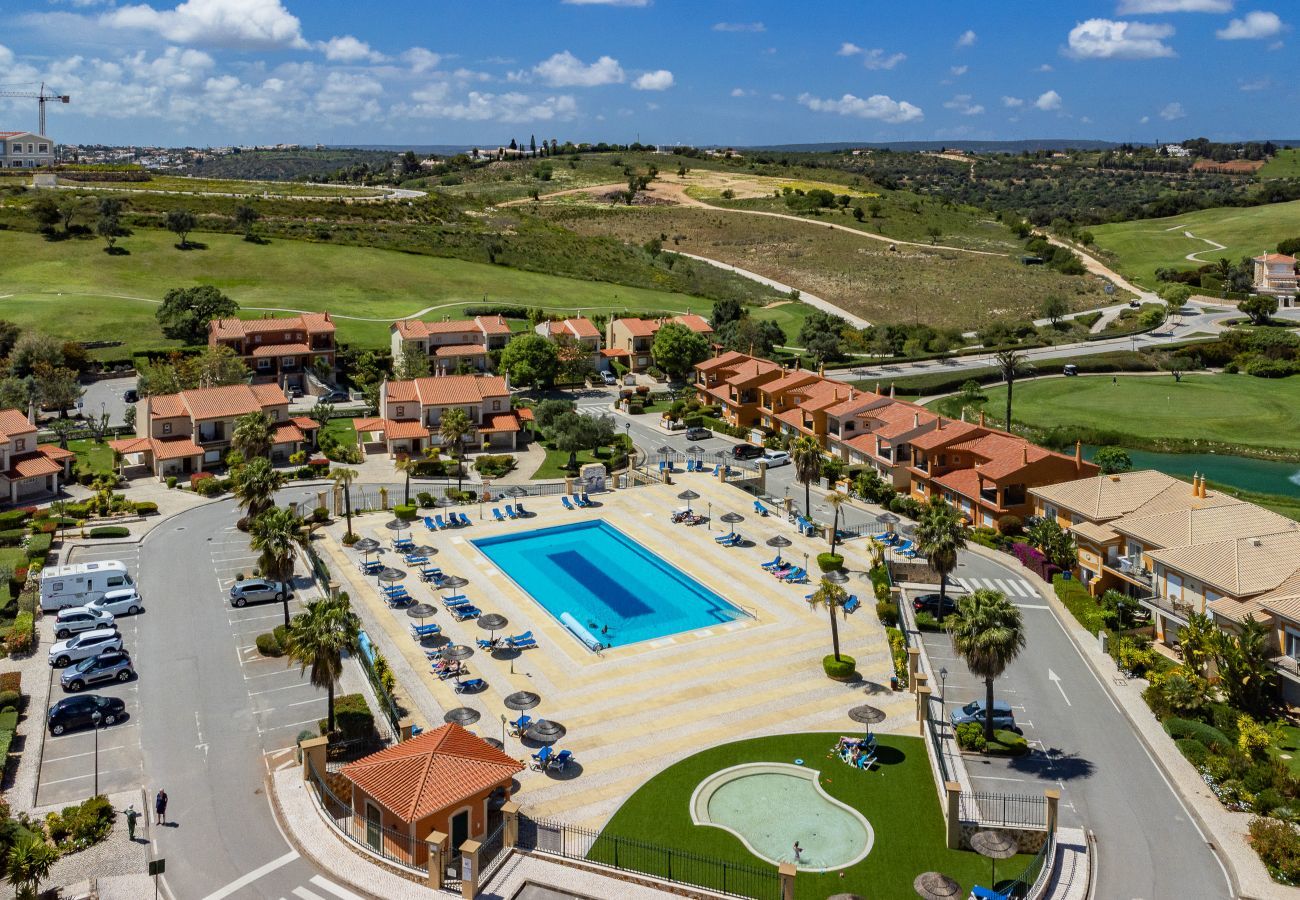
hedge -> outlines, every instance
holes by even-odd
[[[8,691],[21,692],[21,671],[0,672],[0,692]]]
[[[0,691],[0,711],[15,711],[19,709],[21,702],[21,693],[15,690]],[[0,730],[4,730],[1,725]]]
[[[147,501],[140,501],[133,503],[134,510],[138,515],[156,514],[159,508],[157,502]]]
[[[1176,741],[1190,739],[1200,743],[1209,749],[1213,749],[1217,746],[1224,748],[1230,748],[1234,745],[1223,732],[1214,726],[1200,721],[1172,717],[1165,720],[1162,724],[1167,734]]]
[[[1095,636],[1103,627],[1106,611],[1096,601],[1082,584],[1073,579],[1066,580],[1060,574],[1053,576],[1052,582],[1057,597],[1079,623]]]
[[[30,536],[26,545],[26,549],[29,557],[33,557],[43,555],[47,555],[51,548],[53,537],[50,533]]]
[[[843,568],[844,560],[843,555],[825,552],[817,554],[817,564],[822,572],[828,572],[837,571]]]
[[[19,508],[0,513],[0,529],[8,529],[16,527],[24,523],[31,516],[26,508]]]
[[[255,639],[255,645],[260,655],[267,657],[279,657],[283,655],[282,649],[274,634],[269,632],[258,635]]]
[[[6,633],[5,644],[10,654],[26,652],[30,650],[34,641],[34,627],[35,618],[33,612],[21,611],[16,617],[13,624]]]
[[[335,698],[335,720],[336,729],[343,739],[370,737],[374,731],[374,718],[362,694],[346,694]],[[326,734],[327,721],[322,718],[318,723],[320,734]]]
[[[828,677],[838,680],[847,680],[856,672],[856,660],[852,657],[841,653],[839,660],[832,654],[824,657],[823,662],[824,671]]]
[[[1190,738],[1183,738],[1175,741],[1175,745],[1189,762],[1198,768],[1204,765],[1210,755],[1210,749],[1200,742]]]
[[[88,537],[94,539],[129,537],[130,531],[126,526],[99,526],[89,530]]]
[[[1000,729],[994,731],[994,740],[986,743],[986,752],[993,755],[1014,756],[1024,755],[1028,750],[1027,740],[1014,732]]]
[[[9,529],[0,530],[0,547],[16,547],[22,545],[24,539],[28,534],[27,528],[13,528]]]
[[[417,515],[417,508],[415,504],[407,505],[398,504],[394,508],[394,514],[397,519],[404,521],[411,521],[415,519]]]

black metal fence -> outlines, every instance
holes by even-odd
[[[492,875],[508,857],[508,849],[505,844],[505,823],[501,822],[486,836],[480,841],[479,860],[479,885],[486,884]]]
[[[1049,834],[1042,847],[1025,869],[1005,891],[1007,895],[1015,900],[1023,900],[1031,895],[1033,889],[1050,865],[1054,858],[1056,846],[1055,835]]]
[[[963,792],[961,796],[962,809],[977,811],[979,824],[983,826],[1043,829],[1047,827],[1047,802],[1045,796],[1003,794],[983,792]]]
[[[428,868],[427,853],[422,841],[418,841],[410,835],[384,826],[354,813],[350,803],[340,798],[332,791],[327,782],[313,767],[310,773],[310,786],[317,801],[335,829],[350,841],[391,862],[426,873]]]
[[[661,880],[698,887],[733,896],[769,900],[778,900],[780,893],[779,875],[775,867],[765,868],[735,863],[621,837],[604,835],[600,832],[548,820],[536,820],[520,814],[518,846],[522,849],[552,854],[571,859],[587,860],[622,870],[641,873]]]

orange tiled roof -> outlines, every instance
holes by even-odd
[[[600,338],[600,333],[589,319],[580,316],[568,318],[557,322],[549,322],[549,330],[552,336],[563,334],[567,334],[579,339]]]
[[[149,407],[152,418],[168,418],[185,416],[187,412],[184,402],[179,394],[172,394],[168,395],[160,395],[149,398]]]
[[[50,458],[60,462],[66,460],[75,459],[76,455],[74,452],[62,448],[53,444],[40,444],[37,449]]]
[[[125,454],[141,452],[152,449],[152,439],[147,437],[134,437],[130,438],[116,439],[108,442],[111,449],[119,453]]]
[[[511,329],[508,323],[500,316],[488,316],[490,317],[477,316],[474,321],[485,335],[507,335],[511,334]]]
[[[646,337],[653,336],[658,329],[659,325],[658,320],[653,320],[637,318],[621,318],[615,320],[615,323],[621,323],[626,330],[632,335],[638,337]]]
[[[308,431],[317,430],[320,426],[316,420],[306,416],[299,416],[290,418],[290,421],[304,431]]]
[[[291,421],[287,422],[278,422],[273,424],[271,431],[271,439],[273,444],[277,444],[295,442],[302,442],[305,438],[300,428]]]
[[[1296,265],[1297,259],[1288,255],[1277,253],[1270,253],[1260,256],[1254,257],[1254,261],[1261,261],[1267,263],[1288,263],[1292,265]]]
[[[535,421],[535,416],[532,408],[522,408],[514,411],[521,421]]]
[[[204,451],[189,438],[181,437],[168,439],[150,439],[150,446],[154,453],[156,459],[163,460],[196,456],[201,456]]]
[[[63,472],[63,466],[40,452],[34,452],[10,458],[10,469],[4,474],[11,480],[36,477],[40,477]]]
[[[406,822],[414,822],[440,810],[445,810],[501,785],[506,785],[524,768],[519,762],[458,725],[453,723],[392,746],[345,766],[341,773],[382,805]]]
[[[15,409],[0,410],[0,438],[6,441],[13,435],[33,432],[37,430],[31,423],[24,414]]]
[[[390,402],[418,402],[425,406],[466,405],[478,403],[488,397],[508,397],[509,390],[503,377],[484,375],[447,375],[421,378],[405,381],[391,381],[387,383],[387,397]]]
[[[331,333],[336,330],[328,312],[304,314],[292,317],[247,319],[231,318],[213,320],[208,326],[212,336],[221,339],[241,338],[256,332],[301,330],[310,333]]]
[[[369,432],[381,432],[385,430],[386,420],[382,417],[361,417],[354,419],[353,423],[355,431],[359,434]]]
[[[698,362],[695,367],[698,371],[707,372],[717,368],[732,367],[754,358],[738,351],[727,351],[717,356]]]
[[[419,320],[403,319],[395,322],[393,326],[404,338],[419,338],[439,334],[453,334],[457,333],[476,334],[490,334],[500,333],[495,319],[477,320],[444,320],[429,322]],[[509,333],[509,326],[503,324],[505,332]]]
[[[980,500],[979,494],[980,486],[980,474],[978,470],[971,468],[962,468],[931,478],[932,481],[957,493],[973,500]]]
[[[488,352],[486,345],[480,344],[450,344],[436,346],[435,356],[440,358],[453,357],[461,357],[482,355]]]
[[[704,318],[696,314],[686,314],[673,317],[667,321],[680,324],[695,332],[703,334],[709,334],[713,333],[713,329]]]
[[[921,449],[930,450],[968,440],[974,436],[976,432],[984,431],[979,426],[957,420],[945,419],[938,420],[943,425],[913,438],[909,441],[913,446]]]
[[[387,420],[384,429],[385,438],[389,440],[400,439],[427,438],[430,434],[430,428],[417,420]]]
[[[478,428],[479,433],[492,433],[517,432],[521,430],[520,418],[513,411],[506,413],[495,413],[487,417],[487,424]]]
[[[251,355],[255,358],[308,354],[312,352],[310,347],[305,343],[291,343],[287,344],[267,344],[256,346],[252,351]]]
[[[259,411],[271,406],[288,405],[288,399],[276,384],[261,384],[253,385],[240,384],[183,391],[178,394],[166,395],[151,398],[151,418],[161,418],[187,415],[196,420],[231,417]]]

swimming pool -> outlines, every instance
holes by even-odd
[[[745,615],[737,608],[610,524],[597,520],[473,540],[474,545],[585,645],[584,629],[603,645],[616,647],[733,621]]]

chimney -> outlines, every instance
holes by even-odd
[[[1022,447],[1022,460],[1023,464],[1027,465],[1029,461],[1028,458],[1028,450],[1027,445]]]
[[[914,412],[914,428],[919,427],[919,412]]]
[[[966,414],[967,410],[964,405],[961,411],[961,420],[964,424],[966,421]]]
[[[880,396],[881,390],[881,386],[879,381],[875,383],[874,393]]]
[[[324,313],[324,318],[328,323],[328,321],[332,321],[330,314],[328,310],[327,309]]]
[[[801,370],[801,357],[795,357],[794,364],[795,370]]]
[[[1199,475],[1194,472],[1192,484],[1192,497],[1199,497]]]
[[[1076,468],[1081,467],[1082,460],[1081,441],[1076,440],[1075,455]]]
[[[896,393],[895,384],[891,382],[889,396],[891,399],[895,399]]]
[[[941,431],[943,428],[944,422],[944,418],[941,416],[936,419],[936,430]]]
[[[824,368],[824,363],[819,366],[818,373],[819,377],[825,377],[824,374],[825,369]]]
[[[849,389],[849,394],[848,398],[851,402],[855,397],[855,390],[852,386]]]
[[[982,409],[979,414],[979,426],[984,428],[985,422],[985,414]]]
[[[1205,479],[1205,475],[1202,475],[1200,481],[1199,495],[1202,499],[1207,497],[1207,491]]]

